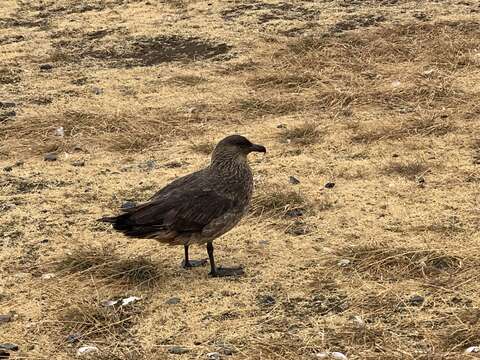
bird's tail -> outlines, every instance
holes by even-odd
[[[128,229],[131,225],[129,221],[130,214],[129,213],[125,213],[120,215],[111,217],[109,216],[105,216],[99,219],[97,219],[97,221],[109,223],[113,224],[113,228],[116,230],[124,230]]]

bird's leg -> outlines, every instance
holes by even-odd
[[[207,243],[207,251],[209,258],[211,267],[211,271],[209,275],[216,277],[237,276],[245,274],[242,267],[237,267],[229,268],[219,267],[217,268],[215,264],[213,250],[213,245],[211,242]]]
[[[189,251],[189,245],[185,245],[184,247],[185,251],[185,258],[183,262],[182,263],[182,267],[187,269],[189,268],[202,266],[206,264],[207,263],[207,259],[195,260],[189,260],[189,254],[188,249]]]

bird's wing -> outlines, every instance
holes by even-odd
[[[179,233],[192,232],[201,232],[203,228],[213,221],[226,213],[234,207],[234,201],[223,196],[215,191],[210,189],[204,190],[198,190],[192,189],[192,190],[157,199],[128,210],[128,222],[130,226],[172,231]]]

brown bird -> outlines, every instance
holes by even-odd
[[[245,137],[238,135],[232,135],[225,138],[218,143],[213,151],[210,165],[203,169],[175,180],[160,190],[147,202],[125,210],[120,215],[112,217],[103,217],[100,221],[112,223],[114,229],[129,237],[154,239],[160,242],[172,245],[184,245],[185,257],[183,264],[183,268],[189,268],[205,264],[206,260],[200,261],[190,260],[188,254],[189,246],[193,244],[207,244],[207,248],[211,269],[210,275],[217,277],[223,276],[242,275],[244,270],[240,267],[228,268],[216,267],[213,252],[213,241],[233,228],[241,219],[246,212],[251,199],[253,188],[253,176],[247,160],[247,155],[252,152],[266,152],[266,147],[259,145],[253,144]]]

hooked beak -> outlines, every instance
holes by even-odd
[[[265,147],[261,145],[254,144],[250,147],[250,151],[253,152],[261,152],[266,153],[266,149]]]

